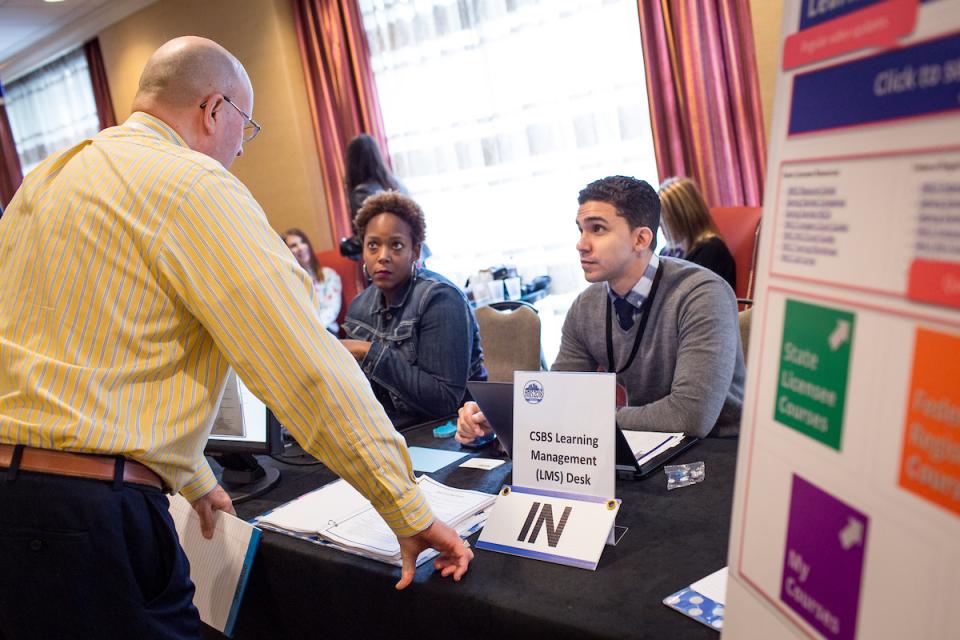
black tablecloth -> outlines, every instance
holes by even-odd
[[[617,480],[618,497],[624,500],[616,523],[630,528],[617,547],[606,547],[597,570],[589,571],[475,549],[476,558],[460,584],[434,574],[430,562],[419,567],[414,584],[400,593],[393,588],[400,569],[269,531],[264,531],[233,637],[238,638],[351,638],[355,640],[385,637],[511,638],[519,636],[561,638],[718,638],[718,633],[661,604],[664,598],[726,564],[737,443],[735,439],[707,439],[678,457],[673,463],[705,461],[706,477],[702,483],[668,492],[662,471],[642,480]],[[282,468],[281,484],[262,498],[237,506],[238,515],[248,519],[336,478],[323,467],[296,467],[266,459],[264,463]],[[509,479],[510,461],[491,471],[458,468],[456,463],[431,475],[444,484],[494,493]],[[450,449],[460,448],[453,440],[435,440],[427,427],[406,433],[408,444]],[[471,453],[492,456],[493,447]],[[222,637],[207,628],[207,638]]]

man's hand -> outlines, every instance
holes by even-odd
[[[343,346],[347,348],[357,361],[360,362],[365,358],[371,346],[371,342],[351,339],[342,339],[340,341]]]
[[[199,516],[201,524],[201,531],[203,536],[207,539],[212,538],[215,527],[215,511],[224,511],[232,515],[236,515],[231,499],[224,489],[218,483],[214,489],[191,503],[192,506]]]
[[[443,577],[453,576],[454,581],[459,581],[466,572],[474,554],[453,528],[438,520],[434,520],[430,527],[411,537],[398,539],[400,544],[402,560],[401,580],[395,586],[399,591],[410,585],[415,575],[417,557],[422,551],[429,548],[437,550],[440,554],[434,561],[434,568],[440,571]]]
[[[486,419],[476,403],[471,401],[464,404],[460,409],[458,413],[456,440],[462,444],[468,443],[477,438],[485,436],[492,432],[492,428]]]

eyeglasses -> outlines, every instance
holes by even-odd
[[[250,142],[259,134],[262,128],[254,119],[234,104],[229,97],[223,96],[224,101],[231,105],[246,121],[243,130],[243,138],[244,142]],[[201,110],[205,108],[208,102],[204,101],[200,106]]]

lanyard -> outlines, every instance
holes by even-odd
[[[634,343],[629,357],[626,364],[617,371],[614,360],[612,334],[612,313],[610,296],[607,294],[606,311],[606,342],[608,366],[608,371],[619,375],[630,367],[637,353],[649,319],[651,306],[662,276],[663,266],[661,262],[658,266],[649,294],[640,307],[642,318],[636,334]]]

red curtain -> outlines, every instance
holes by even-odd
[[[5,107],[5,98],[2,84],[0,84],[0,206],[6,207],[19,187],[23,177],[20,163]]]
[[[100,47],[98,39],[95,38],[84,45],[84,51],[87,61],[101,129],[111,127],[117,124]]]
[[[755,52],[748,0],[638,0],[646,77],[658,171],[663,178],[676,175],[691,177],[699,184],[709,206],[761,206],[763,187],[766,149]]]
[[[294,14],[316,140],[322,168],[322,174],[332,229],[335,239],[353,234],[344,185],[346,147],[350,140],[359,133],[367,133],[377,139],[386,158],[388,156],[381,115],[372,72],[369,65],[369,52],[357,0],[294,0]]]

